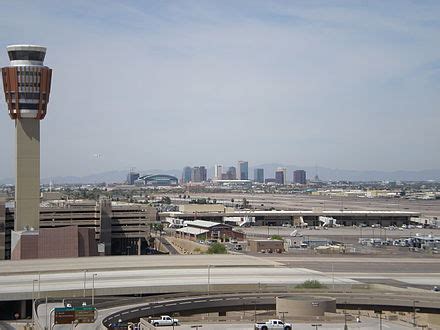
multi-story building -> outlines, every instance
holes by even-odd
[[[205,166],[197,166],[192,168],[192,172],[191,181],[194,182],[203,182],[207,181],[207,170]]]
[[[275,173],[275,179],[277,184],[283,185],[287,183],[287,169],[285,168],[278,168]]]
[[[130,185],[134,185],[135,181],[139,178],[140,174],[135,172],[130,171],[127,176],[127,184]]]
[[[223,168],[223,166],[221,165],[215,165],[214,172],[214,179],[218,180],[222,180]]]
[[[304,170],[295,170],[293,173],[293,182],[296,184],[306,184],[306,171]]]
[[[200,166],[201,180],[203,182],[207,181],[207,170],[205,166]]]
[[[158,221],[158,215],[155,208],[147,205],[119,203],[104,199],[98,202],[92,201],[54,201],[40,207],[39,227],[45,229],[77,226],[80,231],[88,228],[93,230],[95,240],[98,244],[98,251],[105,255],[143,254],[147,252],[148,241],[151,225]],[[13,231],[14,215],[13,205],[5,207],[5,203],[0,201],[0,259],[11,259],[11,233]]]
[[[257,168],[255,169],[254,170],[254,182],[260,183],[264,183],[264,169],[262,168]]]
[[[222,177],[222,179],[227,180],[236,180],[237,178],[236,168],[232,166],[230,167],[229,167],[224,177]]]
[[[188,166],[187,166],[185,167],[184,167],[182,175],[182,183],[187,183],[191,181],[192,175],[192,168]]]
[[[248,180],[249,175],[248,174],[248,162],[246,161],[239,161],[238,164],[238,179],[241,180]]]

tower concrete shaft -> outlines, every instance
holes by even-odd
[[[39,223],[40,187],[40,121],[30,118],[21,118],[15,120],[16,132],[16,170],[15,193],[15,215],[14,230],[19,231],[25,228],[29,228],[39,229]]]

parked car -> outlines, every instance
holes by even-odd
[[[163,315],[165,316],[162,316],[158,319],[153,319],[149,322],[152,324],[156,327],[161,326],[170,326],[174,325],[175,326],[179,324],[179,323],[178,319],[171,318],[171,317],[167,315]]]
[[[284,323],[283,321],[277,319],[273,319],[268,321],[264,323],[256,323],[254,327],[255,330],[292,330],[292,324],[288,323]]]

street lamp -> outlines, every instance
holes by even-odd
[[[208,295],[210,295],[210,272],[211,266],[212,265],[208,264],[208,286],[207,290],[208,288],[207,292],[208,290]]]
[[[347,319],[346,306],[347,302],[345,300],[344,303],[344,330],[348,330]]]
[[[331,264],[332,268],[332,286],[333,290],[335,289],[334,274],[334,263]]]
[[[382,319],[381,314],[382,316],[382,310],[378,311],[375,311],[375,314],[376,312],[379,316],[379,329],[382,330]]]
[[[92,306],[94,305],[95,289],[94,283],[95,281],[95,276],[99,275],[97,273],[93,273],[95,274],[92,274],[92,304],[91,302]]]
[[[32,322],[33,326],[35,325],[34,316],[35,299],[35,283],[39,281],[37,280],[36,279],[32,281],[32,310],[31,308],[32,314]]]
[[[86,295],[86,275],[88,270],[86,269],[82,272],[84,272],[84,276],[83,287],[83,296],[85,299]]]
[[[413,302],[413,326],[416,327],[416,303],[418,303],[421,301],[415,300]]]

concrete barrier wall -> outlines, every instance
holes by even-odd
[[[149,323],[146,319],[142,318],[140,318],[139,327],[140,325],[140,330],[152,330],[157,329],[156,327]]]
[[[281,297],[276,297],[276,310],[278,314],[281,312],[287,312],[288,317],[297,316],[323,316],[327,313],[336,313],[336,299],[329,297],[298,296],[285,296]]]

